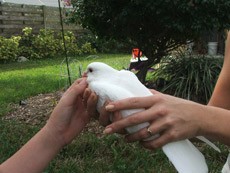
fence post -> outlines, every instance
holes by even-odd
[[[46,21],[47,14],[46,7],[47,6],[43,5],[43,23],[45,31],[47,28],[47,21],[46,23],[47,19]]]
[[[23,10],[25,8],[25,4],[22,4],[21,7]],[[26,24],[24,19],[22,22],[23,26],[24,25]],[[25,13],[23,12],[20,14],[23,16],[25,16]]]
[[[0,33],[3,33],[4,31],[3,27],[1,30],[0,28]],[[3,23],[3,20],[0,20],[0,25],[4,24]],[[3,8],[0,12],[0,15],[3,15],[2,10],[3,12]],[[0,7],[3,7],[3,5],[1,1],[0,3]]]

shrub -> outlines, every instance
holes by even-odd
[[[67,51],[68,55],[75,55],[88,54],[92,54],[96,53],[96,50],[92,48],[91,43],[88,42],[88,40],[85,41],[80,44],[78,44],[78,43],[75,36],[72,32],[69,31],[65,33],[65,38]],[[59,34],[60,40],[59,38],[60,42],[59,40],[60,47],[63,53],[64,51],[63,40],[61,38],[61,34]]]
[[[35,38],[35,35],[32,34],[32,28],[28,27],[26,27],[22,30],[23,34],[23,35],[20,40],[19,43],[20,50],[19,53],[20,56],[24,56],[28,58],[31,58],[36,57],[35,54],[34,50],[33,49],[33,44],[32,44]]]
[[[92,53],[92,54],[96,53],[96,49],[95,48],[93,49],[92,50],[91,43],[87,43],[89,42],[86,43],[81,46],[81,53],[84,54]]]
[[[64,55],[63,41],[60,33],[59,33],[57,38],[55,38],[54,33],[54,31],[41,29],[38,35],[33,34],[32,32],[32,28],[28,27],[27,27],[21,31],[23,32],[23,37],[14,37],[14,36],[8,39],[3,37],[0,37],[0,61],[14,61],[16,60],[18,56],[25,56],[26,58],[33,59],[48,58],[52,58],[57,56]],[[69,31],[65,33],[66,46],[68,55],[92,54],[96,53],[96,50],[92,48],[90,43],[89,42],[85,42],[83,43],[79,46],[73,33]]]
[[[161,90],[167,92],[172,93],[176,96],[197,101],[204,103],[207,103],[210,98],[222,67],[223,62],[223,58],[218,58],[212,57],[205,55],[185,55],[184,53],[180,53],[172,58],[165,58],[162,60],[160,68],[157,70],[156,75],[160,78],[166,78],[167,82],[166,86]]]
[[[89,31],[87,34],[83,34],[78,36],[77,39],[77,43],[80,47],[84,44],[87,43],[91,43],[91,46],[97,50],[98,52],[105,53],[131,53],[132,49],[137,47],[137,45],[133,42],[129,41],[131,40],[126,39],[122,41],[118,41],[114,39],[109,39],[109,40],[102,38],[100,38],[96,36]]]
[[[47,57],[51,58],[57,56],[60,51],[60,46],[58,44],[58,40],[54,38],[54,32],[50,30],[47,30],[41,29],[39,33],[35,38],[36,39],[32,40],[32,45],[34,53],[34,56],[31,58],[47,58]]]
[[[0,37],[0,62],[11,61],[13,61],[17,59],[19,51],[19,39],[20,41],[21,37],[16,37],[12,36],[12,37],[8,39],[3,37]]]

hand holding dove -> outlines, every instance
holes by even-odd
[[[136,115],[135,119],[131,119],[130,125],[126,126],[127,133],[134,134],[139,131],[144,130],[148,132],[148,136],[144,136],[145,140],[157,140],[161,138],[162,135],[165,138],[160,131],[153,131],[153,128],[150,124],[153,122],[148,121],[148,118],[142,121],[139,120],[145,116],[141,113],[151,116],[151,114],[148,108],[155,101],[160,99],[159,95],[154,95],[143,85],[139,81],[135,75],[131,72],[123,70],[118,71],[105,64],[101,63],[91,63],[87,68],[86,77],[87,75],[87,81],[89,85],[89,88],[99,96],[98,98],[97,109],[99,113],[106,100],[117,101],[125,99],[135,100],[129,104],[134,106],[129,109],[121,110],[121,114],[124,119],[128,119],[131,114]],[[164,152],[179,172],[208,172],[208,170],[204,157],[196,147],[187,139],[169,143],[163,146],[162,148]],[[137,106],[139,103],[135,97],[142,97],[147,98],[153,101],[153,102],[145,103],[150,105],[149,106],[145,106],[141,105]],[[158,117],[167,113],[161,112],[165,109],[154,109]],[[210,144],[216,148],[213,144],[203,137],[201,139]],[[157,120],[156,116],[154,120]],[[197,134],[191,134],[192,136]],[[180,106],[184,106],[183,104]]]

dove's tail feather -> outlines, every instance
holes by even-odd
[[[229,173],[230,171],[230,156],[229,154],[226,162],[223,168],[222,169],[221,173]]]
[[[204,137],[202,136],[198,136],[195,138],[197,138],[202,141],[206,143],[214,149],[219,152],[221,152],[219,148],[213,143]]]
[[[183,141],[174,142],[167,144],[164,147],[163,145],[163,150],[164,152],[172,163],[179,173],[208,173],[208,168],[204,157],[202,153],[188,140],[181,140]]]

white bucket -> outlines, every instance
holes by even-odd
[[[217,42],[208,42],[208,54],[211,55],[216,55],[217,53]]]

